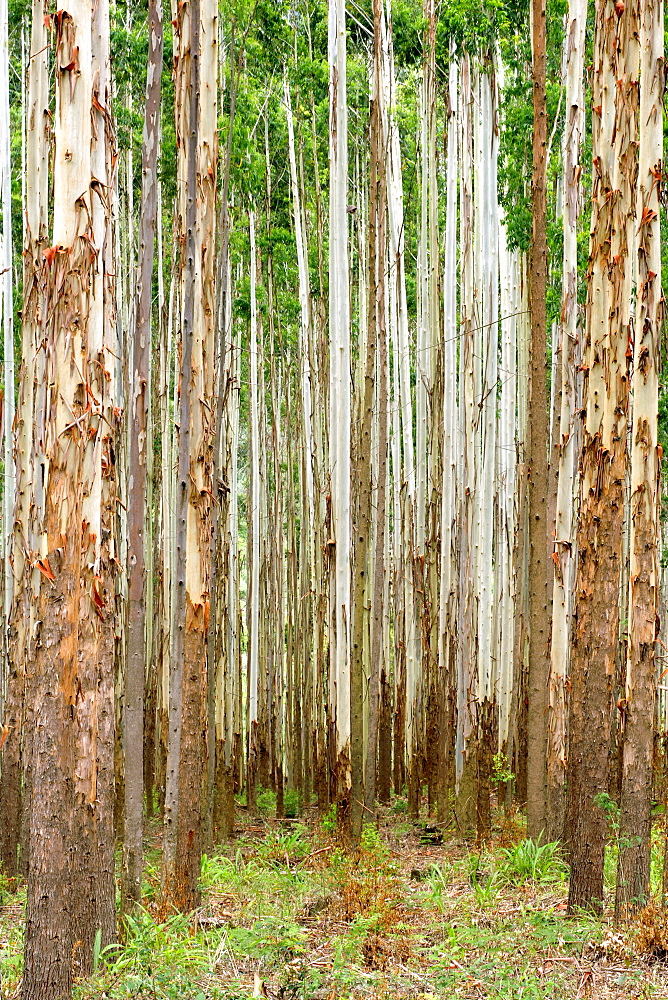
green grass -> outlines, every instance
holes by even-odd
[[[668,993],[659,967],[628,955],[617,963],[583,957],[589,943],[603,939],[607,920],[566,916],[567,874],[558,846],[522,840],[509,846],[490,845],[475,852],[456,842],[426,850],[419,842],[419,831],[405,831],[400,848],[393,829],[400,815],[379,833],[374,826],[366,827],[360,851],[350,856],[325,836],[320,825],[269,826],[264,839],[243,838],[201,862],[202,907],[194,914],[158,919],[159,854],[154,847],[146,859],[144,905],[129,922],[124,942],[101,951],[94,976],[75,985],[74,1000],[251,1000],[258,976],[271,996],[285,1000],[359,1000],[363,997],[470,1000],[570,1000],[578,995],[582,967],[595,967],[598,994],[610,1000],[665,1000]],[[11,898],[0,910],[0,999],[8,1000],[18,989],[21,973],[23,894]],[[664,839],[656,836],[654,864],[660,862]]]

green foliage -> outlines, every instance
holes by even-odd
[[[515,773],[509,768],[506,754],[499,752],[493,755],[492,774],[492,779],[494,783],[498,785],[503,783],[506,784],[515,781]]]
[[[234,954],[260,961],[265,968],[290,960],[307,949],[307,937],[303,928],[291,921],[272,916],[266,915],[256,921],[249,927],[232,927],[227,931],[226,942]]]
[[[336,833],[336,804],[332,802],[327,812],[322,815],[321,824],[324,831],[330,835]]]
[[[297,818],[301,813],[302,809],[302,805],[299,793],[296,789],[286,789],[284,793],[284,814],[286,818]]]
[[[430,904],[434,905],[442,912],[445,907],[449,885],[448,873],[445,872],[444,866],[432,865],[427,875],[426,884],[426,897]]]
[[[398,796],[392,801],[391,812],[395,815],[406,814],[408,811],[408,801],[406,797]]]
[[[498,867],[498,873],[501,880],[514,885],[521,885],[529,881],[536,883],[554,883],[563,882],[567,874],[567,867],[561,856],[559,842],[543,843],[536,842],[529,838],[522,841],[512,847],[501,850],[502,859]]]

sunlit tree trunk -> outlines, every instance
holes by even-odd
[[[458,116],[458,62],[452,51],[448,87],[445,248],[443,278],[443,447],[442,464],[443,474],[440,529],[441,536],[439,624],[440,638],[438,668],[441,680],[439,687],[440,709],[439,735],[442,742],[438,789],[438,819],[445,823],[447,808],[447,778],[446,739],[450,750],[449,728],[452,718],[452,697],[456,648],[457,623],[456,564],[457,471],[458,467],[457,416],[457,254]]]
[[[657,440],[659,376],[663,306],[661,283],[660,206],[663,135],[664,49],[663,3],[654,0],[640,0],[640,87],[638,189],[637,198],[638,282],[633,361],[633,418],[631,434],[631,504],[628,639],[625,695],[621,713],[624,726],[623,764],[616,905],[617,916],[625,915],[646,904],[650,882],[650,852],[654,719],[656,684],[655,642],[658,623],[658,491],[659,457]]]
[[[212,506],[210,613],[210,624],[207,643],[207,769],[205,835],[205,850],[210,851],[216,833],[225,840],[233,833],[234,803],[232,768],[232,751],[234,716],[233,682],[235,677],[233,642],[236,628],[230,629],[236,610],[236,601],[228,602],[228,590],[234,593],[233,577],[237,560],[233,556],[234,541],[228,538],[227,529],[236,497],[236,441],[234,428],[238,429],[238,393],[234,375],[236,356],[231,338],[230,209],[230,179],[238,78],[235,52],[235,24],[233,20],[228,41],[228,66],[230,81],[228,102],[228,133],[224,157],[220,207],[220,234],[218,280],[217,378],[215,416],[213,468],[213,489],[217,502]],[[233,471],[234,482],[226,482]]]
[[[3,620],[5,624],[3,645],[7,635],[6,627],[13,598],[14,577],[9,556],[10,539],[12,535],[16,485],[13,449],[13,430],[15,402],[13,314],[13,254],[11,201],[12,190],[10,139],[9,84],[9,30],[7,0],[0,0],[0,190],[2,228],[0,243],[0,313],[2,317],[3,343],[3,389],[4,471],[2,531],[2,552],[4,559],[4,597]],[[0,684],[0,696],[4,694],[4,671],[3,680]]]
[[[351,820],[351,650],[350,646],[351,606],[350,554],[351,550],[351,470],[350,325],[347,214],[347,146],[346,47],[345,9],[343,0],[333,0],[329,7],[328,36],[330,77],[329,86],[330,113],[329,118],[330,206],[329,267],[330,391],[330,448],[329,461],[332,503],[332,525],[334,546],[332,579],[332,629],[330,633],[330,668],[333,672],[335,700],[337,819],[340,830],[345,834],[349,832]]]
[[[606,820],[600,797],[607,789],[612,684],[619,638],[618,612],[627,456],[628,370],[627,349],[631,339],[632,255],[635,235],[635,194],[637,167],[638,9],[636,0],[630,0],[620,12],[610,0],[597,2],[593,81],[593,197],[585,348],[584,423],[580,460],[581,502],[577,537],[578,555],[575,625],[571,676],[568,799],[571,858],[569,910],[587,906],[599,911],[603,902],[603,872]]]
[[[369,337],[375,341],[376,410],[377,414],[376,499],[376,524],[373,558],[372,626],[369,688],[369,722],[367,738],[364,800],[366,820],[373,816],[375,805],[381,687],[381,672],[389,667],[385,660],[390,648],[385,642],[384,621],[386,566],[385,562],[387,453],[388,445],[387,382],[388,377],[386,280],[387,260],[387,194],[385,164],[387,118],[385,78],[383,63],[387,61],[387,32],[383,0],[374,0],[374,55],[372,79],[370,208],[369,213],[370,289],[369,316],[375,320],[375,330],[370,322]],[[367,351],[367,379],[370,353]]]
[[[474,589],[475,541],[475,503],[478,486],[476,477],[475,434],[477,404],[474,367],[473,234],[472,186],[473,162],[471,61],[466,53],[461,60],[460,109],[460,170],[460,297],[459,412],[461,471],[461,494],[459,498],[459,590],[457,668],[457,726],[455,747],[457,800],[456,806],[459,828],[468,835],[476,827],[476,752],[475,737],[477,726],[477,679],[476,606]]]
[[[41,257],[34,306],[35,339],[44,358],[43,378],[34,413],[31,507],[35,536],[34,568],[31,573],[32,597],[38,631],[26,682],[32,708],[30,754],[23,771],[28,779],[28,886],[23,995],[28,1000],[69,995],[73,972],[90,971],[97,930],[105,944],[113,933],[114,897],[111,820],[113,777],[113,643],[110,622],[113,611],[113,583],[109,568],[113,553],[113,520],[108,507],[113,495],[114,376],[108,372],[114,293],[109,191],[113,185],[113,158],[110,104],[108,7],[102,2],[95,11],[78,1],[56,16],[56,79],[53,244]]]
[[[175,592],[173,607],[173,637],[170,668],[170,713],[164,839],[163,900],[185,910],[198,901],[202,785],[206,745],[206,642],[209,614],[209,572],[213,451],[213,393],[216,309],[215,304],[215,247],[214,243],[217,148],[217,6],[210,0],[195,0],[190,6],[179,8],[177,31],[178,51],[175,112],[180,150],[178,177],[181,182],[182,198],[178,210],[178,230],[183,236],[179,448],[176,503]]]
[[[557,499],[555,525],[551,650],[548,720],[547,781],[547,834],[550,841],[562,838],[565,806],[564,791],[566,772],[566,688],[570,654],[571,630],[571,600],[574,571],[573,494],[576,461],[575,410],[575,359],[579,333],[578,312],[577,230],[581,207],[580,158],[585,126],[583,73],[585,53],[586,4],[581,0],[571,0],[566,21],[566,122],[563,143],[564,179],[563,229],[564,235],[561,324],[562,328],[561,371],[557,375],[561,384],[561,405],[559,418]]]
[[[499,479],[499,529],[496,554],[498,565],[497,579],[499,583],[498,604],[497,688],[498,706],[498,750],[510,758],[510,730],[512,697],[514,680],[515,602],[515,585],[514,558],[515,554],[517,462],[516,451],[517,367],[517,336],[519,303],[519,264],[517,251],[509,251],[506,244],[506,230],[503,224],[500,228],[500,303],[502,340],[500,370],[501,376],[498,465]]]
[[[494,660],[493,629],[494,621],[493,560],[496,556],[494,530],[497,427],[496,423],[498,368],[498,288],[499,284],[497,170],[498,147],[494,125],[497,105],[494,57],[490,54],[486,65],[480,67],[478,78],[479,107],[474,137],[479,162],[475,177],[476,237],[476,289],[479,299],[478,321],[475,333],[475,357],[478,372],[476,425],[478,441],[479,480],[476,496],[476,526],[475,547],[477,562],[478,616],[478,807],[477,824],[479,835],[490,833],[490,781],[496,664]]]
[[[25,673],[35,621],[31,598],[30,553],[35,550],[34,529],[31,513],[34,449],[33,432],[37,400],[44,391],[43,377],[44,353],[36,350],[39,325],[39,305],[41,294],[42,253],[48,241],[48,131],[49,126],[48,35],[43,0],[34,0],[30,44],[33,55],[29,65],[26,132],[26,171],[31,181],[26,187],[23,267],[23,313],[21,329],[21,363],[15,446],[16,492],[12,547],[12,567],[14,579],[13,602],[8,625],[8,679],[3,720],[8,732],[1,753],[0,797],[4,805],[0,822],[0,861],[7,876],[13,880],[18,872],[18,852],[21,824],[21,748],[24,740],[26,753],[32,726],[23,726]],[[26,788],[30,777],[26,774]]]

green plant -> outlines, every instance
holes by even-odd
[[[610,828],[613,833],[617,833],[619,829],[619,815],[620,811],[618,803],[610,796],[608,792],[601,792],[594,796],[594,804],[604,812],[607,821]]]
[[[276,793],[270,789],[262,789],[257,792],[256,801],[257,810],[260,815],[267,816],[274,815],[276,811]]]
[[[473,889],[475,902],[477,907],[484,910],[492,908],[495,904],[502,886],[502,879],[498,871],[494,871],[486,877],[473,881],[472,885]]]
[[[515,778],[514,772],[508,768],[508,762],[506,754],[502,752],[498,752],[493,757],[493,763],[492,780],[496,785],[514,782]]]
[[[391,809],[392,814],[396,815],[403,814],[407,813],[408,809],[408,802],[406,798],[398,797],[394,799]]]
[[[295,818],[299,816],[301,812],[301,803],[299,793],[294,789],[287,789],[284,794],[284,814],[286,818]]]
[[[321,819],[321,824],[324,831],[329,834],[334,834],[336,830],[336,804],[332,803],[328,811],[324,813]]]
[[[266,915],[255,921],[250,927],[232,927],[227,932],[227,943],[233,952],[259,961],[268,966],[275,965],[283,961],[289,960],[306,951],[308,940],[306,932],[297,923],[272,916]]]
[[[310,848],[307,829],[303,825],[298,825],[294,828],[289,830],[270,830],[264,840],[257,848],[257,857],[264,860],[285,863],[286,859],[299,860],[307,855]]]
[[[434,864],[428,871],[426,882],[426,896],[429,902],[436,906],[442,913],[445,908],[445,899],[447,895],[448,881],[443,868]]]
[[[376,826],[372,824],[366,824],[363,828],[360,841],[360,852],[368,857],[366,860],[385,863],[389,857],[389,850],[386,844],[382,840]]]
[[[501,880],[510,884],[520,885],[528,881],[543,883],[562,882],[566,876],[567,868],[561,856],[558,842],[540,843],[528,838],[511,847],[501,851],[501,861],[498,867],[498,873]]]

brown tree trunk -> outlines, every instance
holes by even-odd
[[[128,576],[127,651],[124,703],[125,767],[125,794],[123,874],[121,882],[121,913],[126,914],[141,899],[144,768],[144,696],[146,648],[146,602],[145,533],[147,510],[147,450],[154,444],[147,440],[151,346],[151,310],[155,236],[157,220],[157,189],[163,37],[161,0],[150,0],[148,29],[149,43],[146,86],[146,99],[142,156],[142,192],[139,237],[139,252],[134,325],[132,344],[131,408],[130,459],[128,500],[129,568]]]
[[[30,507],[32,471],[32,440],[35,407],[41,387],[41,366],[36,361],[36,335],[39,325],[39,303],[42,292],[42,252],[47,243],[49,130],[48,39],[44,0],[33,0],[26,133],[26,167],[30,182],[26,193],[23,271],[22,356],[15,439],[16,491],[12,561],[14,577],[13,602],[9,617],[7,694],[4,709],[2,747],[0,751],[0,800],[3,804],[0,819],[0,866],[9,880],[9,887],[14,890],[20,867],[25,870],[25,855],[19,860],[19,845],[22,839],[22,752],[30,756],[28,745],[32,728],[25,725],[24,706],[27,661],[29,656],[31,583],[27,556],[34,549]]]
[[[617,917],[628,915],[647,903],[650,884],[651,812],[656,679],[655,643],[658,621],[658,574],[657,555],[659,544],[658,503],[659,493],[658,404],[663,298],[661,290],[660,195],[663,131],[662,100],[664,91],[663,4],[654,0],[640,0],[640,42],[639,187],[637,204],[638,270],[638,321],[635,328],[633,371],[633,424],[631,436],[631,510],[628,636],[628,650],[625,693],[621,704],[624,733],[616,909]]]
[[[531,361],[529,411],[530,445],[528,472],[529,514],[529,611],[530,633],[527,734],[528,752],[527,792],[527,834],[536,841],[546,830],[547,687],[549,667],[549,639],[547,505],[548,484],[547,445],[549,434],[546,383],[546,291],[548,256],[546,232],[546,165],[547,143],[546,72],[546,0],[532,0],[533,24],[532,48],[533,114],[534,118],[532,200],[533,231],[529,267],[529,299],[531,326]]]
[[[385,110],[381,103],[381,49],[382,43],[381,20],[384,16],[381,0],[373,0],[374,28],[374,96],[371,112],[370,139],[371,143],[369,217],[369,322],[367,337],[377,343],[378,359],[378,382],[376,390],[376,405],[378,409],[378,455],[376,503],[377,521],[374,560],[371,651],[369,690],[369,713],[364,800],[366,821],[373,818],[376,794],[380,715],[381,679],[386,654],[384,638],[385,554],[386,498],[388,436],[388,409],[387,396],[388,374],[385,286],[386,254],[386,213],[387,209],[385,172],[382,167],[385,147]],[[375,363],[375,351],[368,351],[367,364]]]
[[[627,460],[628,366],[627,351],[631,336],[630,313],[635,204],[638,61],[638,0],[629,0],[621,11],[611,0],[597,0],[593,82],[593,199],[584,361],[584,425],[580,460],[581,502],[577,539],[576,611],[570,697],[570,743],[568,789],[568,815],[571,855],[569,910],[585,907],[600,911],[603,904],[603,874],[606,822],[601,796],[607,791],[611,714],[611,689],[619,640],[618,611]]]
[[[198,698],[203,664],[194,659],[200,651],[196,634],[203,628],[204,609],[195,610],[187,599],[186,572],[189,510],[191,490],[191,438],[194,324],[197,271],[197,170],[200,64],[200,1],[194,0],[189,6],[180,8],[175,40],[179,50],[175,111],[177,132],[183,152],[181,176],[185,183],[184,202],[178,226],[184,238],[182,328],[177,486],[172,649],[170,658],[169,721],[164,818],[162,891],[164,908],[192,909],[198,903],[199,849],[198,804],[201,786],[202,747],[192,745],[196,733],[189,726],[200,725]],[[192,762],[195,768],[189,772],[187,765]]]

